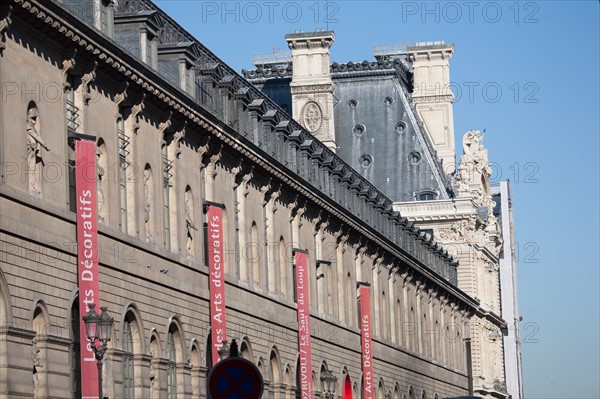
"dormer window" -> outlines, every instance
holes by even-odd
[[[114,37],[116,41],[139,59],[155,69],[157,68],[157,36],[159,27],[162,23],[157,11],[149,9],[138,2],[122,3],[117,9],[115,17]]]
[[[424,201],[435,200],[437,197],[437,193],[432,190],[424,190],[415,194],[415,199],[419,201]]]

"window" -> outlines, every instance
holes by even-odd
[[[66,77],[68,86],[65,95],[66,100],[65,109],[66,125],[67,129],[68,151],[68,162],[69,208],[71,212],[76,212],[76,193],[75,154],[75,136],[78,125],[77,121],[79,114],[79,109],[75,106],[74,83],[74,77],[70,75]]]
[[[128,163],[127,159],[129,152],[128,147],[130,142],[128,137],[125,135],[124,122],[121,112],[117,121],[118,145],[118,170],[119,192],[119,222],[121,231],[127,234],[127,171]]]
[[[70,391],[72,399],[77,399],[81,398],[81,375],[80,342],[80,324],[78,298],[76,298],[71,309],[71,327],[70,331],[71,335],[70,354],[70,376],[71,378]]]
[[[175,341],[173,331],[169,331],[168,335],[167,346],[167,356],[168,360],[167,365],[167,399],[177,399],[177,381],[176,358],[176,352]]]
[[[164,145],[162,150],[163,166],[163,208],[163,241],[166,249],[169,250],[170,248],[170,208],[169,204],[170,190],[171,185],[170,183],[170,179],[172,176],[171,170],[173,165],[169,159],[168,152],[168,146]]]
[[[253,222],[251,227],[250,238],[251,236],[250,247],[250,261],[252,265],[252,278],[255,284],[261,283],[260,268],[260,248],[258,232],[257,226],[255,222]]]
[[[124,397],[130,399],[135,399],[134,386],[134,375],[133,352],[133,339],[130,320],[125,320],[123,327],[122,347],[123,351],[123,355],[122,359],[123,365],[123,385]]]
[[[429,190],[427,190],[416,193],[415,196],[417,200],[422,201],[434,200],[437,198],[437,194],[433,191]]]

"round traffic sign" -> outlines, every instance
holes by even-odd
[[[251,362],[245,359],[237,357],[231,357],[220,361],[213,367],[208,376],[208,391],[212,399],[260,399],[262,395],[264,385],[262,375],[256,366]]]

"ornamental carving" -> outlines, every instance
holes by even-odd
[[[82,85],[83,100],[85,105],[88,106],[91,99],[91,96],[89,92],[89,85],[95,80],[96,76],[96,70],[98,65],[98,61],[94,61],[91,68],[90,72],[84,74],[81,79]]]
[[[69,72],[74,69],[76,62],[75,58],[77,54],[77,49],[73,48],[70,54],[66,56],[62,62],[62,66],[61,71],[63,77],[62,82],[62,87],[64,92],[66,92],[72,88],[70,83],[68,77]]]
[[[0,53],[6,48],[6,44],[4,42],[4,33],[8,28],[11,23],[12,23],[11,16],[13,10],[13,6],[9,6],[6,15],[1,19],[0,20]]]
[[[173,142],[175,145],[175,157],[178,159],[182,151],[181,150],[181,140],[185,137],[186,133],[187,120],[185,120],[181,129],[175,132],[173,138]]]
[[[453,95],[435,95],[433,96],[425,96],[421,97],[413,96],[412,101],[413,99],[413,103],[417,104],[424,103],[434,103],[451,102],[453,99]]]
[[[158,127],[159,133],[159,137],[161,141],[161,148],[162,148],[167,145],[167,140],[165,136],[166,135],[166,131],[172,124],[171,118],[173,113],[172,111],[169,111],[167,119],[163,122],[159,123]]]
[[[454,179],[454,183],[460,197],[471,196],[478,205],[489,209],[490,216],[493,212],[494,203],[490,194],[489,181],[492,171],[489,163],[487,150],[483,147],[482,143],[484,135],[479,131],[467,131],[463,137],[463,154],[461,157],[457,173]]]
[[[315,101],[309,101],[303,108],[301,115],[301,120],[306,129],[313,133],[317,132],[321,126],[323,118],[322,112],[320,106]]]
[[[145,102],[146,93],[142,94],[141,100],[138,103],[133,105],[131,109],[131,117],[133,120],[133,131],[136,135],[140,127],[139,120],[139,115],[141,114],[145,107],[144,100]]]
[[[120,107],[123,102],[127,97],[128,96],[127,91],[129,87],[129,82],[125,82],[124,87],[122,91],[114,95],[115,111],[115,118],[118,119],[121,117]]]
[[[333,91],[333,85],[331,84],[320,84],[316,85],[312,85],[292,86],[290,87],[292,95],[293,94],[312,92],[316,92]]]

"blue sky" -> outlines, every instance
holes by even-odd
[[[397,1],[261,1],[254,2],[179,0],[163,0],[156,3],[227,63],[237,70],[252,68],[252,54],[287,50],[284,35],[299,29],[327,28],[335,32],[336,40],[332,48],[332,59],[337,62],[360,61],[373,58],[373,45],[442,40],[455,45],[455,53],[451,61],[451,79],[462,93],[453,106],[457,149],[465,132],[472,129],[487,130],[484,142],[495,172],[493,180],[512,180],[519,254],[519,310],[524,317],[522,328],[525,394],[527,398],[600,398],[599,309],[599,72],[599,3],[595,1],[469,1],[445,2]]]

